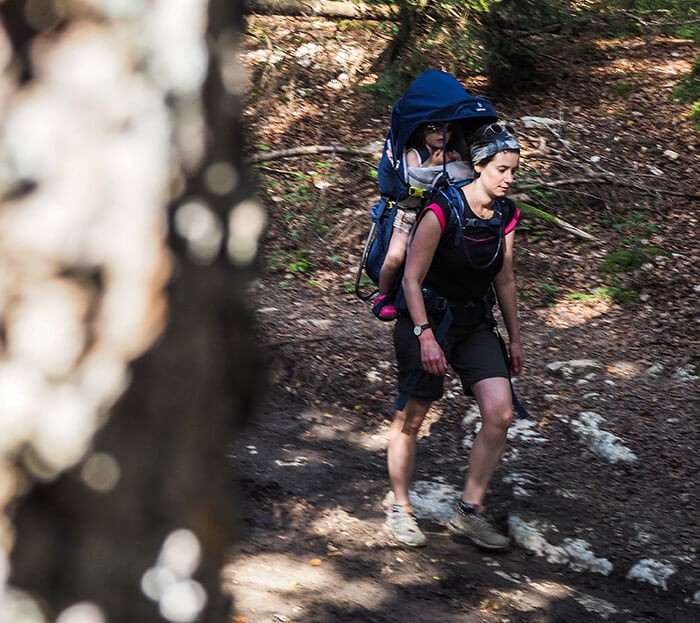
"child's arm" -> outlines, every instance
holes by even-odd
[[[416,149],[411,149],[406,152],[406,167],[420,167],[421,165],[419,153]]]

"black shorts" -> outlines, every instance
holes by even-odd
[[[449,364],[459,377],[466,394],[471,394],[471,385],[484,379],[497,377],[510,378],[508,363],[499,338],[491,322],[485,321],[471,327],[466,327],[455,324],[451,325],[441,343],[442,349]],[[409,315],[401,315],[396,323],[394,330],[394,344],[398,368],[398,390],[402,395],[407,383],[419,377],[409,396],[420,400],[433,401],[442,397],[444,377],[425,373],[416,376],[415,371],[421,368],[421,359],[419,339],[413,333],[413,323]],[[435,331],[439,325],[439,319],[430,319]]]

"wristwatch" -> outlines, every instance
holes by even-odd
[[[413,332],[417,337],[421,335],[423,332],[431,327],[430,323],[424,323],[426,324],[418,325],[414,326]]]

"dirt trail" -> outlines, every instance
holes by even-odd
[[[266,411],[232,451],[232,464],[242,480],[241,540],[225,576],[236,600],[237,622],[557,622],[682,623],[700,620],[699,460],[697,311],[698,307],[697,207],[695,182],[697,143],[685,108],[669,103],[668,96],[697,53],[696,45],[667,40],[598,43],[598,54],[572,67],[570,80],[553,90],[495,103],[503,118],[512,120],[529,151],[518,183],[580,176],[590,155],[618,181],[556,187],[544,202],[557,215],[597,235],[593,244],[529,217],[519,225],[516,257],[526,369],[515,385],[532,418],[516,422],[486,502],[495,522],[514,536],[515,545],[503,554],[485,553],[448,535],[441,522],[464,477],[469,444],[478,423],[469,401],[449,383],[447,397],[433,408],[420,440],[412,500],[430,540],[426,549],[411,550],[395,545],[383,530],[381,501],[387,490],[385,443],[394,395],[394,364],[390,325],[376,321],[366,305],[347,292],[376,190],[368,173],[375,161],[307,157],[272,164],[264,174],[260,196],[271,214],[267,240],[268,266],[250,299],[258,315],[260,340],[270,352],[272,387]],[[336,82],[339,43],[354,66],[349,78],[361,83],[369,61],[371,31],[340,32],[332,21],[257,19],[253,26],[268,36],[249,39],[247,61],[259,82],[248,112],[255,123],[251,143],[279,148],[308,144],[364,145],[382,137],[387,118],[363,113],[367,95]],[[637,305],[624,307],[597,293],[611,278],[599,268],[612,251],[648,248],[646,264],[620,276],[622,286],[638,293]],[[525,129],[522,115],[566,119],[566,145],[551,132]],[[591,360],[585,367],[553,370],[551,363]],[[655,107],[662,96],[665,114],[661,124]],[[332,214],[332,228],[321,230],[325,214]]]

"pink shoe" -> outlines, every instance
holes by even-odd
[[[399,315],[392,301],[384,294],[378,294],[374,301],[372,312],[376,317],[383,321],[391,321],[396,319]]]

